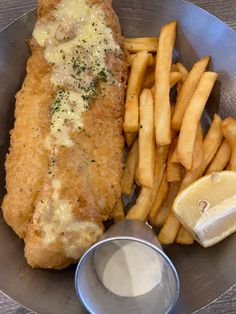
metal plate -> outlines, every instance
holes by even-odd
[[[200,57],[206,55],[212,55],[211,68],[219,73],[219,81],[212,98],[208,104],[205,117],[209,119],[213,112],[219,111],[222,117],[229,115],[236,116],[236,66],[236,34],[222,22],[199,8],[180,0],[114,0],[114,7],[120,19],[123,31],[126,36],[138,36],[157,35],[161,25],[174,19],[178,20],[179,24],[178,29],[177,50],[185,64],[189,67]],[[5,293],[34,312],[51,314],[58,313],[85,313],[76,296],[73,285],[74,266],[62,271],[32,270],[25,262],[23,254],[23,244],[6,225],[0,215],[0,289]],[[214,247],[205,249],[196,244],[189,247],[172,246],[165,249],[175,265],[180,275],[181,292],[179,300],[174,313],[189,313],[201,308],[218,297],[236,283],[235,261],[236,249],[236,235],[232,235],[227,239]],[[14,105],[14,95],[20,87],[25,73],[25,65],[29,52],[26,41],[31,35],[35,19],[35,12],[30,12],[0,33],[0,146],[0,198],[4,196],[4,160],[9,144],[9,131],[13,125]],[[220,103],[218,99],[219,87],[221,94]]]

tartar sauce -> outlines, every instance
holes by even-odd
[[[38,21],[34,30],[33,36],[40,46],[44,47],[45,51],[44,55],[46,60],[53,65],[51,81],[56,91],[56,97],[51,107],[51,117],[52,115],[50,141],[53,145],[70,146],[74,144],[71,138],[71,133],[83,129],[83,114],[89,107],[89,101],[92,97],[96,97],[97,89],[97,84],[112,82],[111,78],[112,74],[106,63],[106,57],[108,53],[113,52],[115,53],[120,52],[120,46],[114,41],[112,31],[106,21],[104,12],[97,5],[89,6],[85,0],[61,0],[53,14],[53,18],[49,20],[42,20]]]

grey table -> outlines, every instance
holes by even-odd
[[[210,12],[218,17],[227,23],[236,31],[236,0],[192,0],[188,2],[196,4]],[[9,23],[15,19],[29,10],[35,7],[35,0],[0,0],[0,30]],[[210,313],[219,314],[225,313],[230,314],[236,314],[236,283],[234,287],[233,287],[222,296],[203,309],[197,312],[197,314],[206,314]],[[29,312],[16,303],[0,293],[0,314],[28,314]],[[47,314],[46,312],[41,314]]]

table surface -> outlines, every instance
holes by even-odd
[[[236,31],[236,0],[191,0],[191,2],[199,6],[213,14],[221,19],[229,25]],[[32,0],[0,0],[0,30],[9,23],[29,10],[35,7],[36,1]],[[221,297],[210,304],[203,309],[194,313],[201,314],[208,314],[212,313],[217,314],[225,313],[232,314],[236,313],[236,285],[235,285]],[[29,314],[30,312],[24,309],[19,305],[5,296],[0,292],[0,314]]]

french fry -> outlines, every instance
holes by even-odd
[[[134,53],[132,54],[128,54],[127,59],[127,63],[128,61],[129,66],[132,66],[134,60],[136,56],[136,54]],[[154,67],[155,65],[156,60],[155,59],[152,54],[149,54],[149,58],[148,67]]]
[[[172,61],[173,48],[175,43],[176,33],[176,21],[175,21],[162,27],[159,40],[156,63],[155,76],[156,91],[155,94],[155,116],[156,138],[156,143],[159,145],[165,145],[170,144],[171,140],[171,130],[170,123],[171,119],[170,102],[169,94],[170,90],[170,73]]]
[[[183,64],[179,63],[176,64],[176,65],[179,72],[180,72],[181,76],[181,80],[182,84],[184,83],[187,78],[189,73],[188,71]]]
[[[145,76],[143,80],[143,88],[152,88],[155,83],[155,71],[152,71]],[[180,73],[178,72],[170,72],[170,88],[172,88],[177,82],[181,80],[182,77]]]
[[[131,219],[145,221],[152,207],[152,205],[154,201],[154,196],[157,192],[160,185],[165,168],[165,164],[163,164],[158,167],[156,166],[155,174],[154,179],[154,183],[152,188],[142,187],[141,189],[135,205],[131,207],[126,217],[126,219]]]
[[[171,163],[179,163],[178,150],[176,145],[176,148],[174,150],[170,160]]]
[[[132,53],[135,53],[141,51],[157,52],[158,42],[158,38],[156,37],[144,37],[142,38],[126,38],[124,42],[125,48],[128,51]]]
[[[138,162],[135,170],[135,179],[134,177],[135,184],[141,187],[140,179],[139,164]]]
[[[225,119],[222,122],[222,130],[225,138],[230,146],[231,150],[231,157],[229,165],[229,169],[235,171],[236,171],[236,120],[234,120],[234,119],[230,117]]]
[[[169,152],[169,145],[160,145],[162,146],[157,146],[156,151],[156,163],[157,165],[161,165],[166,164]]]
[[[179,230],[181,225],[177,218],[175,216],[173,212],[171,211],[163,227],[162,227],[158,236],[158,238],[161,244],[172,244],[175,240],[177,234]]]
[[[187,171],[180,186],[180,191],[181,191],[202,176],[218,149],[221,143],[223,138],[223,134],[221,128],[221,120],[219,116],[215,113],[213,121],[203,143],[203,157],[204,155],[203,161],[199,168],[193,171]],[[161,243],[166,244],[170,244],[174,242],[177,234],[181,226],[177,218],[173,214],[172,210],[160,232],[161,234]],[[177,240],[179,241],[183,241],[179,239],[188,239],[189,243],[189,234],[184,235],[185,231],[183,229],[181,232],[182,237]],[[188,244],[180,242],[178,243],[184,244]]]
[[[135,94],[126,99],[125,108],[125,112],[124,123],[123,127],[125,132],[128,133],[133,133],[138,132],[139,122],[139,99],[138,95]]]
[[[155,84],[151,89],[154,99],[155,97]]]
[[[166,171],[163,175],[161,183],[156,196],[155,200],[149,214],[148,220],[149,218],[149,223],[152,224],[152,220],[155,220],[155,218],[162,204],[166,198],[169,190],[169,184],[167,180],[167,176]]]
[[[113,222],[115,223],[125,219],[124,205],[123,204],[122,198],[119,198],[114,207],[113,212]]]
[[[154,118],[154,101],[152,93],[150,89],[144,89],[140,96],[140,120],[139,143],[139,180],[142,186],[145,186],[151,188],[153,185],[153,181],[155,166],[155,141]]]
[[[127,158],[125,167],[121,183],[121,190],[123,194],[129,195],[131,194],[134,182],[135,170],[138,163],[138,140],[135,140],[135,141],[130,150],[129,151]]]
[[[167,164],[167,178],[168,182],[173,182],[180,181],[181,179],[181,164],[177,163],[172,163],[171,160],[173,154],[175,150],[178,140],[178,138],[175,138],[172,142],[170,146],[170,149]]]
[[[222,143],[213,159],[206,172],[206,175],[210,174],[214,172],[218,172],[224,170],[230,160],[231,156],[231,149],[229,145],[225,139]]]
[[[184,114],[193,95],[196,89],[200,79],[206,68],[209,62],[209,57],[205,57],[196,63],[194,65],[186,79],[178,95],[174,113],[172,119],[172,128],[177,129],[175,130],[180,130],[181,127]]]
[[[213,87],[217,78],[217,74],[214,72],[205,72],[202,76],[197,87],[185,112],[183,119],[179,136],[178,147],[178,153],[179,159],[183,166],[188,170],[192,168],[193,156],[194,145],[198,124],[204,109]]]
[[[135,205],[132,206],[128,212],[127,216],[126,214],[126,219],[130,219],[135,220],[145,221],[148,214],[150,210],[151,205],[150,204],[150,200],[152,196],[152,189],[150,188],[142,187],[139,194],[137,199]]]
[[[201,164],[203,160],[203,135],[202,130],[201,123],[199,122],[197,130],[196,135],[193,152],[193,154],[192,169],[190,170],[194,170],[198,168]]]
[[[127,57],[127,61],[130,67],[131,67],[136,56],[136,54],[134,53],[132,54],[128,54]]]
[[[181,179],[182,168],[183,168],[181,164],[179,163],[174,163],[168,162],[167,167],[167,176],[168,182],[173,182],[180,181]]]
[[[221,128],[221,121],[220,117],[216,114],[215,113],[212,123],[208,132],[203,142],[203,161],[201,165],[196,170],[192,171],[187,171],[185,175],[181,184],[181,190],[182,190],[201,177],[204,173],[206,169],[214,157],[216,153],[222,142],[223,136],[223,134]]]
[[[206,169],[214,157],[216,153],[222,142],[223,136],[223,134],[221,128],[221,120],[218,115],[215,114],[214,117],[213,121],[207,134],[203,142],[203,161],[199,168],[193,171],[188,171],[185,176],[183,180],[181,185],[180,190],[181,191],[201,177],[204,173]],[[181,237],[178,238],[178,243],[182,244],[186,244],[186,245],[190,243],[190,239],[189,241],[190,236],[189,232],[183,227],[181,227],[181,229],[180,233]]]
[[[177,235],[175,242],[178,244],[186,245],[190,245],[194,243],[194,240],[191,234],[188,230],[183,228],[184,227],[181,227]]]
[[[170,88],[172,88],[174,86],[181,80],[182,76],[180,72],[170,72]]]
[[[126,219],[133,219],[138,220],[145,221],[148,216],[151,209],[161,182],[166,166],[166,162],[168,154],[168,146],[159,146],[156,150],[156,158],[155,171],[153,183],[153,187],[151,188],[142,187],[139,195],[134,206],[132,206],[128,213],[126,217]]]
[[[177,144],[176,144],[172,153],[170,157],[170,162],[173,163],[179,163],[178,153],[177,148]],[[173,140],[177,135],[178,132],[177,131],[172,129],[171,132],[171,141],[173,141]],[[175,108],[176,107],[172,105],[171,108],[171,115],[172,117]]]
[[[145,71],[148,65],[150,55],[146,51],[142,51],[137,53],[132,65],[131,70],[130,76],[128,82],[126,97],[125,110],[124,125],[123,125],[125,133],[136,132],[139,130],[139,96]]]
[[[139,133],[135,132],[133,133],[125,133],[125,135],[126,143],[128,147],[132,146],[132,145],[138,134]]]
[[[157,211],[157,215],[153,217],[150,221],[150,224],[158,228],[162,227],[167,219],[171,211],[172,205],[178,193],[179,188],[180,186],[180,182],[169,183],[169,192],[167,196],[159,210]]]

